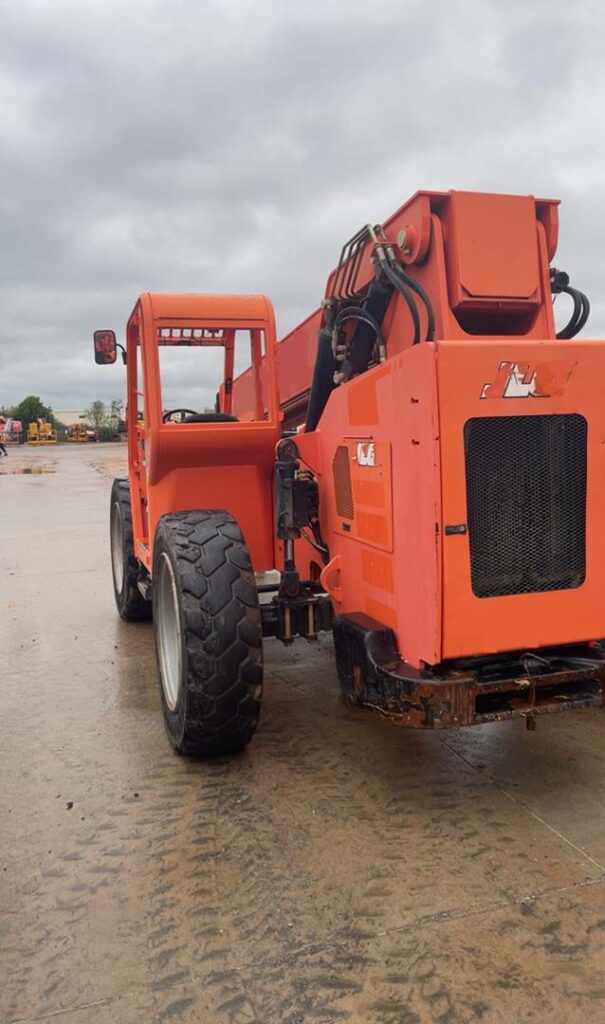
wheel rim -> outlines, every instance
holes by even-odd
[[[158,633],[158,652],[161,682],[166,704],[171,711],[175,710],[178,702],[181,680],[181,636],[179,612],[176,583],[172,566],[166,553],[161,553],[155,584],[157,588],[156,609],[156,626]]]
[[[122,593],[124,581],[124,536],[122,514],[119,504],[117,502],[113,504],[111,514],[111,551],[112,565],[115,587],[119,594]]]

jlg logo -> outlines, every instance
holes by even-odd
[[[375,467],[375,442],[359,442],[357,445],[357,461],[360,466]]]
[[[480,393],[480,399],[505,398],[544,398],[553,397],[563,394],[562,378],[567,379],[573,367],[566,372],[562,367],[551,364],[543,363],[532,365],[528,363],[519,363],[508,361],[501,361],[493,382],[484,383]]]

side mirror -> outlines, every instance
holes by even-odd
[[[98,330],[94,332],[94,343],[95,363],[101,365],[106,365],[115,363],[117,356],[117,345],[115,332],[112,330]]]

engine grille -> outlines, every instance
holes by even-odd
[[[580,414],[472,418],[466,422],[464,431],[466,466],[467,506],[473,592],[478,598],[576,588],[583,583],[585,576],[586,488],[586,458],[587,422]]]
[[[346,445],[341,445],[336,448],[333,460],[333,471],[336,505],[337,514],[344,519],[354,519],[354,508],[351,475],[350,469],[349,452]]]

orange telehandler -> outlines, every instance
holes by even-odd
[[[114,481],[111,499],[111,550],[117,608],[124,619],[153,617],[163,710],[168,736],[176,749],[207,756],[237,750],[249,741],[258,723],[262,682],[262,636],[314,639],[320,630],[332,629],[338,674],[347,699],[405,727],[448,728],[522,716],[534,728],[537,714],[602,704],[605,684],[605,613],[600,584],[605,566],[605,409],[601,393],[605,367],[605,341],[572,340],[587,322],[589,302],[551,262],[557,246],[558,202],[529,196],[418,192],[382,225],[366,225],[344,247],[319,309],[277,345],[272,305],[262,296],[142,294],[126,329],[129,479]],[[167,351],[221,348],[223,371],[214,414],[164,406],[162,367]],[[114,331],[95,331],[95,361],[115,362],[117,345]],[[552,299],[562,292],[574,304],[568,324],[556,332]],[[242,344],[249,346],[251,366],[236,377],[234,359]]]

